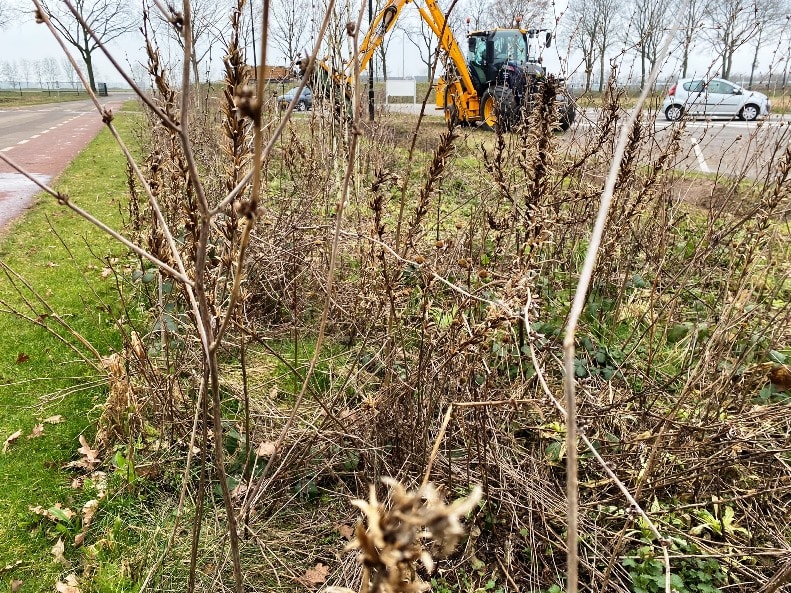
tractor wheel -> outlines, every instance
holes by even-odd
[[[445,106],[444,110],[445,120],[449,128],[451,129],[460,123],[458,105],[458,91],[453,83],[445,88],[444,99]]]
[[[480,105],[480,118],[482,122],[482,127],[487,130],[498,130],[504,132],[509,131],[517,121],[518,115],[518,111],[515,98],[513,92],[509,87],[499,85],[484,93]]]

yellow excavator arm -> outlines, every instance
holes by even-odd
[[[445,53],[453,64],[453,74],[447,73],[445,79],[440,79],[437,91],[437,108],[444,108],[447,99],[452,104],[462,106],[461,111],[471,116],[478,112],[478,99],[466,61],[457,41],[448,25],[445,15],[435,0],[425,0],[425,6],[418,6],[419,14],[437,37],[440,49]],[[316,65],[323,81],[321,85],[327,93],[332,86],[338,89],[333,93],[345,94],[350,99],[349,89],[355,82],[355,71],[363,72],[388,33],[392,30],[404,7],[415,0],[388,0],[384,7],[376,14],[355,56],[352,56],[340,71],[336,70],[327,61],[321,61]],[[452,91],[452,100],[447,94]]]
[[[424,6],[417,6],[420,15],[439,40],[440,49],[445,52],[456,68],[466,91],[474,93],[474,89],[464,56],[453,33],[449,27],[444,14],[435,0],[427,0]],[[389,0],[383,8],[375,17],[360,47],[357,58],[360,72],[364,71],[373,56],[375,51],[382,43],[386,34],[392,29],[400,15],[404,6],[414,0]],[[353,75],[354,59],[345,68],[345,76],[350,80]]]
[[[445,64],[446,71],[436,84],[436,108],[443,109],[449,125],[469,125],[480,121],[486,129],[498,127],[508,129],[524,115],[538,79],[543,79],[545,74],[538,61],[530,58],[529,38],[536,39],[541,30],[497,29],[469,34],[471,52],[473,45],[484,48],[489,58],[488,72],[482,70],[475,61],[477,88],[474,82],[467,61],[436,0],[387,0],[386,4],[375,16],[357,52],[338,71],[327,61],[318,62],[314,78],[317,89],[331,99],[345,97],[346,105],[350,106],[356,73],[363,72],[388,33],[392,30],[406,4],[415,2],[421,17],[437,38],[439,47],[449,59]],[[557,95],[561,129],[567,129],[575,119],[574,102],[560,79]],[[516,47],[514,55],[506,52],[499,63],[492,58],[498,43],[519,41],[522,53]],[[544,44],[549,47],[551,35]]]

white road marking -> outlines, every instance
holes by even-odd
[[[0,152],[6,152],[12,150],[13,147],[5,147],[7,148],[0,149]]]
[[[40,137],[41,134],[37,134],[30,137],[32,138],[29,139],[34,139]]]
[[[701,149],[700,148],[698,141],[695,137],[691,137],[691,142],[700,167],[701,171],[705,173],[710,173],[710,170],[705,160]]]
[[[29,140],[25,139],[27,140],[22,140],[17,143],[19,145],[27,143]]]

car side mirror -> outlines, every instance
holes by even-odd
[[[734,89],[733,94],[738,95],[742,95],[743,93],[741,89]]]

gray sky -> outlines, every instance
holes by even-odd
[[[0,61],[54,57],[61,63],[60,49],[44,25],[37,25],[29,17],[0,32]],[[416,50],[400,31],[396,30],[389,48],[388,58],[389,72],[393,77],[403,75],[425,75],[425,67],[420,60]],[[111,44],[115,57],[125,64],[132,64],[143,61],[142,40],[138,34],[130,34]],[[550,72],[560,72],[562,61],[569,72],[575,71],[577,60],[573,57],[567,61],[568,47],[561,41],[544,52],[544,63]],[[731,78],[739,82],[739,74],[748,74],[752,56],[751,47],[745,47],[737,53]],[[109,64],[97,50],[96,57],[97,81],[113,83],[121,80],[120,76],[114,72]],[[692,68],[700,75],[713,67],[715,71],[719,63],[696,53],[692,61]],[[639,63],[632,64],[630,57],[622,59],[621,74],[627,73],[632,69],[635,77],[639,77]],[[772,57],[770,48],[765,50],[759,60],[758,72],[766,72]],[[662,70],[667,77],[673,77],[678,69],[677,59],[672,58]],[[214,78],[220,76],[221,68],[220,55],[214,55],[212,73]],[[414,6],[408,5],[404,11],[417,12]],[[168,50],[164,45],[162,50],[166,59]]]

